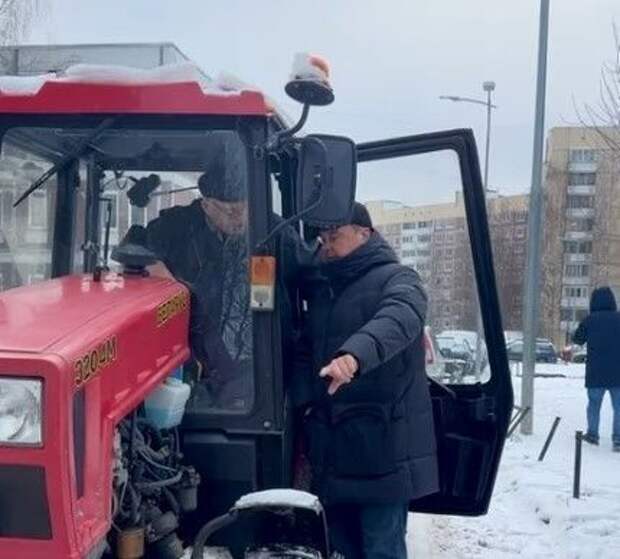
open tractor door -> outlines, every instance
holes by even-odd
[[[411,265],[421,275],[429,296],[427,323],[440,343],[440,349],[428,369],[434,413],[440,473],[440,492],[411,503],[412,511],[458,515],[480,515],[487,512],[512,409],[513,396],[497,293],[485,202],[475,141],[471,130],[446,131],[358,144],[358,199],[365,199],[373,190],[381,192],[381,200],[367,204],[380,230],[400,253],[402,263]],[[471,356],[457,364],[448,358],[451,345],[471,349]],[[476,339],[479,330],[485,339]]]
[[[127,80],[127,71],[97,75],[95,67],[63,77],[0,87],[0,559],[97,559],[101,557],[179,558],[198,532],[201,546],[217,527],[227,526],[220,541],[264,557],[266,547],[285,532],[301,550],[316,542],[314,557],[327,555],[323,512],[315,497],[278,490],[292,486],[295,427],[287,396],[294,335],[304,313],[293,239],[303,234],[305,224],[340,225],[348,218],[354,198],[366,202],[378,230],[422,277],[430,297],[428,323],[439,346],[428,368],[435,417],[440,469],[441,492],[411,504],[411,510],[477,516],[488,509],[512,407],[512,394],[498,303],[485,204],[472,131],[458,130],[356,145],[345,137],[299,134],[311,107],[333,101],[325,63],[312,57],[301,60],[286,90],[304,106],[301,120],[291,128],[259,91],[221,89],[184,67]],[[244,544],[232,520],[256,518],[265,529]],[[263,489],[271,492],[240,498]]]

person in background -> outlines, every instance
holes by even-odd
[[[425,369],[423,337],[427,298],[417,272],[400,264],[394,252],[380,234],[374,231],[369,214],[363,205],[356,203],[349,225],[321,231],[320,277],[316,278],[307,296],[308,314],[294,378],[294,403],[303,411],[306,448],[312,471],[312,489],[326,506],[331,545],[336,552],[348,559],[406,559],[406,526],[409,500],[438,491],[438,473],[432,409]]]
[[[620,315],[613,292],[609,287],[599,287],[592,292],[590,302],[590,314],[580,323],[573,336],[573,342],[579,345],[587,344],[587,355],[585,383],[588,397],[587,416],[587,433],[582,439],[591,444],[599,445],[599,425],[601,404],[607,390],[610,394],[613,410],[612,444],[614,452],[620,452]]]

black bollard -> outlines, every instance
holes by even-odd
[[[561,419],[561,418],[556,416],[556,417],[553,423],[550,431],[538,458],[538,461],[543,461],[547,451],[550,444]]]
[[[576,431],[575,436],[575,454],[574,473],[573,496],[574,498],[579,499],[580,497],[580,489],[581,467],[581,459],[582,439],[583,431]]]

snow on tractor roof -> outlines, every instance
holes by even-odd
[[[162,66],[149,70],[119,66],[79,64],[68,68],[62,75],[48,74],[37,76],[0,76],[0,113],[120,113],[265,115],[274,111],[261,92],[227,75],[215,81],[209,78],[192,62]]]

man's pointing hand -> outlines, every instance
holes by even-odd
[[[319,377],[331,377],[331,381],[328,388],[328,394],[332,395],[344,384],[350,383],[359,369],[359,365],[356,358],[349,354],[344,354],[334,359],[319,372]]]

